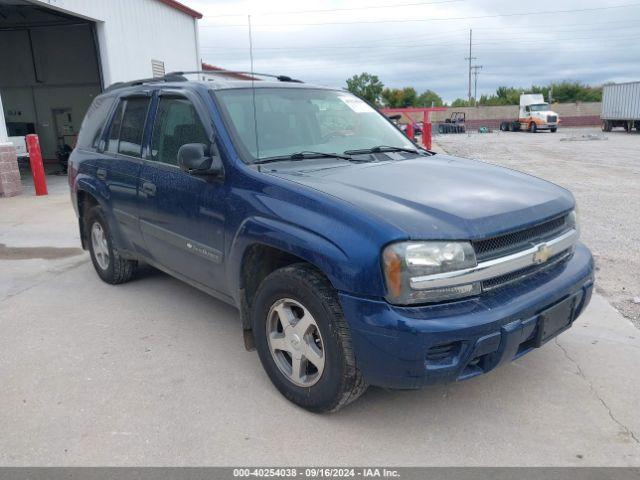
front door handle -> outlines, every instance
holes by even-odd
[[[142,191],[148,196],[154,196],[156,192],[156,185],[150,182],[143,182],[142,187]]]
[[[96,177],[102,180],[105,180],[107,176],[107,172],[106,169],[102,168],[98,168],[96,171]]]

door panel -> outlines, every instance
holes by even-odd
[[[144,126],[150,98],[144,97],[130,99],[121,99],[114,113],[110,128],[108,133],[103,160],[97,165],[96,176],[104,180],[109,190],[112,209],[120,230],[127,240],[131,243],[131,247],[137,250],[142,246],[142,238],[138,223],[138,195],[137,191],[139,175],[142,163],[141,154],[142,133]],[[129,149],[127,156],[120,153],[120,145],[130,145],[132,139],[140,145],[137,151]],[[120,135],[124,135],[123,142]]]
[[[211,143],[191,100],[184,97],[166,96],[159,99],[151,140],[150,159],[144,161],[140,175],[139,187],[140,225],[148,257],[163,266],[210,288],[224,293],[224,265],[225,185],[221,182],[186,173],[177,166],[177,153],[181,145],[189,143]]]

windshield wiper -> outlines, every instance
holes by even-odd
[[[396,147],[383,145],[379,145],[374,147],[362,149],[348,150],[343,153],[350,155],[373,153],[399,152],[405,152],[417,154],[422,154],[419,150],[415,149],[400,147]]]
[[[350,156],[337,154],[338,153],[331,153],[307,151],[303,151],[287,155],[276,156],[263,158],[254,161],[253,164],[260,164],[284,161],[300,161],[308,159],[321,158],[334,158],[351,161],[352,159]]]

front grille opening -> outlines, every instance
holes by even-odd
[[[471,361],[469,361],[462,371],[457,380],[465,380],[478,375],[485,373],[485,369],[483,366],[483,362],[487,356],[487,354],[474,357]]]
[[[526,277],[539,273],[548,269],[549,268],[559,265],[568,259],[573,249],[569,248],[549,258],[546,263],[538,265],[533,265],[496,277],[483,281],[482,286],[483,291],[491,290],[499,288]]]
[[[461,344],[461,342],[451,342],[449,343],[443,344],[431,347],[427,350],[426,357],[427,363],[435,365],[451,364],[459,352]]]
[[[555,236],[568,228],[568,215],[564,215],[526,229],[472,242],[478,261],[491,259],[506,255],[523,249],[527,247],[532,243],[537,243],[554,236]]]

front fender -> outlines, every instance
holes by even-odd
[[[235,300],[239,304],[239,289],[241,273],[242,260],[247,249],[256,243],[275,248],[296,256],[315,266],[326,275],[333,287],[340,291],[351,292],[358,289],[355,285],[369,283],[369,287],[375,280],[367,277],[366,268],[360,267],[360,260],[351,258],[339,245],[321,234],[281,220],[254,216],[244,221],[234,238],[230,248],[228,259],[228,282]]]

